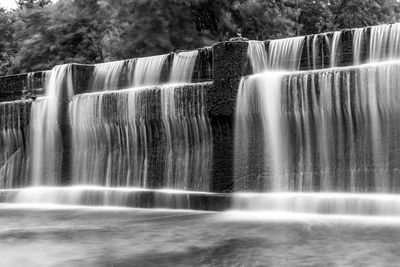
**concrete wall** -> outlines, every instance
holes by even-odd
[[[233,173],[234,119],[237,91],[241,77],[252,73],[247,54],[247,42],[237,42],[227,42],[214,44],[211,49],[199,49],[200,56],[196,64],[193,76],[194,84],[189,86],[184,90],[197,90],[199,85],[195,82],[213,81],[209,85],[202,85],[206,96],[206,110],[211,123],[213,138],[213,162],[211,192],[231,192],[233,188]],[[0,101],[17,100],[36,97],[43,94],[43,73],[38,72],[33,75],[34,81],[33,85],[28,86],[28,74],[0,77]],[[74,65],[73,73],[75,94],[87,93],[90,82],[90,78],[93,71],[93,65]],[[342,34],[338,62],[338,66],[348,66],[352,64],[352,46],[353,30],[345,30]],[[63,133],[64,159],[70,158],[70,127],[66,114],[66,109],[69,99],[64,99],[62,104],[61,127]],[[301,57],[300,70],[306,70],[311,69],[313,60],[309,40],[312,40],[313,36],[305,37],[305,43]],[[320,41],[316,61],[318,65],[317,68],[323,68],[329,66],[329,53],[325,42]],[[150,116],[158,114],[160,99],[155,95],[151,95],[154,99],[154,105],[149,105],[149,112]],[[154,177],[153,181],[157,181],[157,177],[161,175],[160,169],[161,162],[154,162],[151,173]],[[63,171],[64,175],[63,179],[67,184],[70,171],[69,160],[65,160]],[[163,71],[163,78],[166,82],[171,62],[170,56],[168,62]],[[155,139],[150,141],[154,144],[152,154],[160,153],[157,146],[158,138],[155,134]],[[361,61],[364,62],[368,55],[365,44],[361,52]],[[126,75],[121,75],[120,88],[126,87]],[[317,39],[331,38],[332,33],[318,35]],[[29,118],[24,118],[24,125],[29,125]],[[9,112],[4,107],[0,112]],[[269,41],[265,41],[268,48]],[[156,183],[152,187],[158,187]]]

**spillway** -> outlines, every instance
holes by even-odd
[[[399,77],[400,66],[398,49],[399,23],[275,40],[226,42],[200,49],[91,65],[74,64],[60,65],[49,71],[3,77],[8,83],[0,83],[2,89],[0,109],[0,180],[2,200],[9,202],[28,202],[32,201],[77,204],[137,206],[152,207],[144,200],[160,194],[160,190],[168,190],[166,195],[186,192],[173,201],[182,202],[195,197],[209,204],[216,199],[224,199],[224,203],[210,209],[222,210],[232,207],[246,210],[341,214],[382,215],[398,215],[399,167]],[[133,201],[106,201],[107,196],[122,194],[125,188]],[[166,204],[165,207],[202,207],[183,204]],[[143,191],[138,199],[132,195]],[[384,209],[389,202],[393,209]]]
[[[292,66],[287,65],[285,70],[277,72],[273,66],[266,67],[263,71],[243,78],[240,83],[236,105],[235,128],[235,162],[234,175],[235,191],[252,193],[239,193],[234,196],[234,207],[238,209],[266,211],[281,211],[315,213],[393,215],[398,215],[399,169],[398,139],[399,133],[399,86],[398,74],[400,67],[395,45],[398,33],[398,24],[373,27],[369,29],[355,30],[353,40],[354,64],[360,64],[360,47],[367,47],[368,64],[345,67],[336,67],[340,44],[341,32],[333,32],[330,44],[330,68],[310,71],[298,71]],[[262,61],[256,52],[260,45],[249,42],[248,55],[254,71]],[[280,58],[300,59],[299,55],[291,57],[291,52],[285,50],[286,56],[278,54]],[[318,38],[314,36],[311,43],[314,51]],[[298,41],[294,37],[292,42]]]

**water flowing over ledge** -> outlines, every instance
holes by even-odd
[[[15,112],[16,125],[1,127],[4,133],[0,140],[16,144],[0,150],[3,177],[1,181],[3,189],[34,185],[69,186],[73,185],[104,186],[100,191],[89,188],[74,190],[89,195],[84,202],[108,205],[108,195],[122,195],[120,188],[125,186],[131,194],[139,194],[141,199],[153,198],[162,188],[208,192],[260,192],[253,204],[241,204],[242,208],[251,210],[251,206],[276,211],[282,202],[284,212],[291,212],[374,215],[390,213],[397,217],[397,210],[384,211],[379,199],[371,196],[388,196],[386,204],[396,206],[397,200],[389,194],[400,192],[398,164],[400,158],[398,146],[400,101],[398,83],[399,61],[378,61],[397,58],[398,24],[261,42],[256,41],[219,43],[210,48],[101,64],[72,66],[73,85],[67,70],[55,80],[57,70],[72,68],[70,64],[53,69],[53,71],[27,75],[25,98],[41,83],[45,82],[48,95],[34,99],[38,94],[33,94],[32,109],[30,122],[22,127],[18,125],[19,115]],[[212,71],[213,82],[192,84],[202,64],[198,62],[203,52],[212,57]],[[11,159],[13,151],[24,151],[21,163]],[[3,104],[8,111],[19,109],[19,103]],[[265,202],[261,194],[289,194],[267,198]],[[113,199],[113,205],[136,205]],[[39,194],[47,195],[59,188],[48,191],[40,189]],[[238,86],[242,76],[253,71],[258,74],[244,77]],[[224,209],[238,206],[225,203]],[[190,191],[178,194],[195,196]],[[233,199],[241,198],[241,194],[233,194]],[[15,177],[13,173],[22,172],[23,176]],[[61,197],[62,201],[69,202],[68,197]],[[33,180],[32,171],[39,173]],[[130,190],[134,186],[144,190]],[[297,208],[297,204],[311,209]],[[6,191],[14,196],[17,191]],[[180,205],[187,200],[179,198]],[[46,143],[39,136],[46,136]],[[50,172],[55,175],[39,175]],[[33,149],[32,143],[40,144]],[[232,196],[223,194],[224,199]]]
[[[395,24],[381,25],[364,28],[354,29],[288,38],[278,40],[254,41],[249,42],[248,56],[252,65],[253,73],[257,73],[267,69],[286,70],[290,71],[297,70],[312,70],[345,66],[357,65],[367,63],[391,60],[400,58],[400,50],[397,44],[400,39],[400,22]]]
[[[32,101],[30,100],[23,100],[21,101],[1,102],[0,105],[0,188],[9,188],[28,185],[14,179],[14,177],[26,177],[27,175],[26,171],[29,163],[28,156],[29,152],[25,144],[26,140],[25,136],[28,129],[29,114]]]
[[[229,208],[230,199],[228,195],[205,192],[161,189],[157,190],[138,187],[115,187],[85,186],[52,187],[33,187],[16,189],[0,190],[0,202],[4,203],[25,204],[62,205],[105,206],[147,208],[190,209],[198,210],[221,211]]]
[[[237,190],[276,191],[335,191],[358,192],[399,192],[398,165],[400,158],[398,152],[399,115],[400,88],[397,74],[400,70],[400,61],[392,62],[367,64],[354,68],[335,68],[321,71],[285,73],[267,72],[247,77],[242,80],[237,105],[235,140],[235,154],[236,160],[235,177]]]
[[[92,184],[114,186],[125,186],[160,187],[208,191],[210,184],[210,176],[212,149],[212,138],[209,126],[209,122],[204,109],[204,91],[201,85],[186,91],[187,85],[183,84],[171,84],[152,88],[148,87],[79,95],[73,98],[69,106],[72,130],[73,166],[72,182],[82,184]],[[156,177],[152,168],[158,168],[160,176]],[[156,155],[151,151],[157,149]]]
[[[255,193],[234,193],[232,206],[234,210],[241,210],[263,212],[289,212],[302,213],[325,214],[345,215],[382,216],[400,216],[400,196],[393,194],[341,193],[284,192],[283,192],[278,192],[274,193],[265,193],[261,194]]]

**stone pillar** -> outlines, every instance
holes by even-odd
[[[234,135],[234,119],[236,100],[239,84],[241,77],[249,72],[249,61],[247,57],[247,42],[226,42],[224,43],[219,43],[213,46],[214,64],[214,82],[213,87],[209,88],[207,92],[207,111],[210,118],[213,135],[213,164],[211,192],[231,192],[233,188]]]

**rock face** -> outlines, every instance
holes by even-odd
[[[199,49],[199,53],[195,65],[191,84],[177,86],[176,95],[180,94],[183,98],[180,103],[184,105],[196,105],[193,96],[197,96],[200,91],[204,96],[202,104],[211,130],[212,150],[207,160],[211,161],[209,186],[207,190],[201,187],[202,190],[225,193],[233,191],[234,147],[234,118],[237,94],[241,77],[253,73],[247,54],[248,41],[239,40],[230,42],[217,43],[211,47]],[[0,77],[0,129],[2,134],[0,139],[0,187],[17,187],[23,185],[29,185],[29,174],[28,147],[30,140],[29,129],[31,100],[43,95],[45,79],[48,71],[34,73]],[[141,110],[147,119],[146,130],[152,133],[147,141],[147,188],[161,188],[166,186],[164,178],[167,161],[165,147],[161,146],[161,140],[165,139],[164,123],[162,119],[161,112],[164,105],[159,88],[150,91],[143,96],[146,100]],[[329,46],[333,33],[305,36],[301,56],[299,70],[319,69],[329,67],[330,60]],[[72,174],[72,164],[74,155],[72,149],[72,129],[69,112],[71,99],[64,97],[60,101],[59,125],[63,137],[62,141],[63,153],[62,160],[63,164],[61,184],[69,184],[73,181]],[[108,121],[113,123],[114,130],[110,134],[126,137],[121,130],[120,107],[117,100],[120,96],[119,91],[105,92],[101,100],[109,103],[105,111]],[[89,92],[94,65],[73,64],[73,85],[75,97]],[[348,66],[353,64],[353,37],[356,30],[344,30],[340,36],[337,66]],[[128,59],[122,69],[117,86],[114,90],[127,88],[128,73]],[[172,59],[171,53],[161,72],[161,80],[167,82]],[[368,55],[367,48],[367,41],[361,44],[359,54],[361,63],[366,61]],[[22,162],[19,168],[9,168],[11,160]],[[113,143],[110,153],[118,153],[118,149]],[[364,32],[366,40],[371,32],[367,28]],[[184,114],[186,109],[181,106],[177,113]],[[113,169],[111,175],[116,176],[115,172],[124,165]],[[199,189],[196,187],[184,186],[180,189]],[[271,41],[265,41],[265,46],[267,50]],[[190,145],[187,150],[192,151]],[[11,179],[12,174],[15,178]]]

